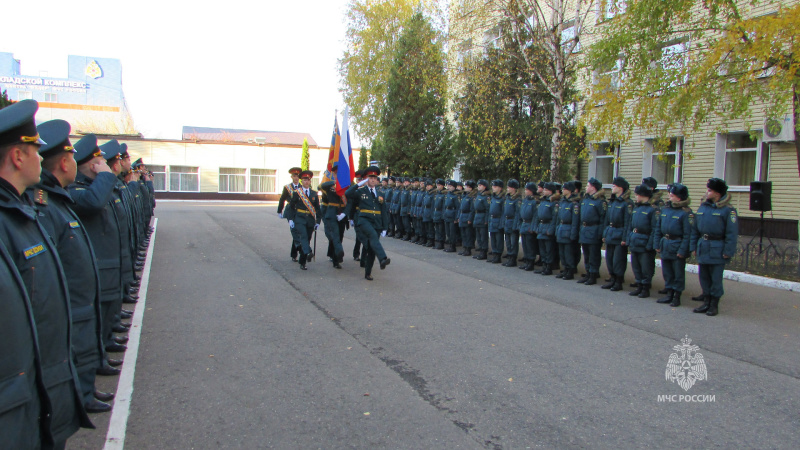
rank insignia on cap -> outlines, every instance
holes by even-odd
[[[40,243],[33,246],[23,250],[23,254],[26,260],[36,256],[46,251],[47,250],[43,243]]]
[[[41,189],[36,189],[34,192],[34,202],[41,205],[47,205],[48,196],[47,192]]]

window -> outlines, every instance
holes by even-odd
[[[30,91],[18,91],[18,101],[29,99],[33,99],[32,92]]]
[[[276,170],[270,169],[250,169],[250,193],[271,193],[276,192]]]
[[[499,25],[484,32],[483,43],[485,50],[501,48],[501,30]]]
[[[46,102],[57,103],[58,101],[58,94],[54,93],[45,93],[44,96],[44,101]]]
[[[240,193],[247,192],[246,184],[247,178],[247,170],[243,168],[219,168],[219,192],[233,192]]]
[[[170,182],[169,187],[169,191],[199,192],[199,167],[179,166],[169,166],[169,177]]]
[[[617,144],[611,144],[607,142],[593,144],[594,151],[592,160],[590,161],[589,176],[596,178],[604,184],[604,187],[610,187],[612,180],[617,176],[619,168],[618,165],[620,146]]]
[[[315,190],[319,190],[318,189],[319,184],[321,184],[321,178],[322,172],[320,171],[313,171],[313,177],[311,181],[311,188]]]
[[[662,188],[666,188],[667,185],[682,182],[682,174],[683,148],[684,142],[683,138],[671,138],[667,150],[663,154],[653,151],[651,158],[651,169],[650,176],[654,177]]]
[[[166,180],[166,166],[161,166],[147,165],[147,168],[152,172],[153,176],[153,185],[155,191],[167,191]]]
[[[597,22],[600,22],[611,19],[626,12],[627,8],[627,0],[600,0],[598,3],[597,18]]]
[[[762,143],[760,136],[754,139],[747,133],[733,133],[726,136],[724,171],[724,178],[729,186],[749,187],[751,181],[767,181],[768,176],[769,154],[767,145]]]
[[[472,46],[472,40],[471,38],[462,42],[458,45],[457,54],[458,65],[461,67],[468,62],[471,57]]]
[[[572,44],[576,37],[576,29],[574,20],[564,24],[562,30],[561,39],[561,43],[562,49]],[[581,48],[580,46],[580,42],[574,42],[574,48],[572,48],[572,53],[579,52]]]
[[[688,45],[685,41],[671,44],[661,47],[661,58],[659,62],[661,67],[670,79],[669,87],[675,87],[684,84],[688,81],[688,73],[685,72]]]
[[[614,91],[618,90],[621,85],[622,79],[621,71],[622,69],[622,58],[618,58],[618,59],[605,65],[598,66],[594,71],[593,76],[593,84],[598,85],[605,90],[610,90]]]

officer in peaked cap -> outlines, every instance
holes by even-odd
[[[365,268],[365,276],[366,280],[373,280],[371,273],[375,258],[377,257],[382,271],[390,262],[379,240],[380,237],[385,236],[388,225],[388,208],[383,197],[378,194],[377,188],[380,169],[372,165],[363,171],[367,179],[351,186],[345,194],[349,202],[358,208],[358,218],[357,231],[361,233],[368,251],[366,255]]]
[[[77,173],[77,163],[74,158],[75,151],[69,139],[70,124],[62,120],[54,120],[38,125],[39,132],[47,144],[40,147],[39,152],[43,156],[41,182],[29,191],[40,213],[40,219],[50,233],[58,250],[67,280],[72,315],[71,332],[73,351],[73,362],[77,371],[86,411],[92,413],[109,411],[112,406],[95,398],[96,394],[108,400],[114,395],[95,391],[95,371],[103,366],[103,351],[100,330],[100,293],[98,265],[90,239],[80,220],[71,207],[74,202],[65,187],[73,183]]]
[[[62,449],[68,437],[75,433],[80,426],[93,427],[85,413],[78,385],[78,378],[72,360],[72,340],[70,332],[70,311],[69,296],[59,253],[49,231],[42,224],[26,190],[40,181],[42,159],[37,150],[46,143],[39,138],[34,119],[39,104],[32,100],[25,100],[0,110],[0,238],[24,283],[36,329],[38,340],[38,367],[42,368],[40,375],[49,400],[41,403],[46,407],[39,415],[48,428],[44,433],[49,444]],[[16,373],[15,379],[19,380],[20,390],[27,390],[37,375]],[[0,440],[5,441],[6,436],[20,436],[19,424],[15,424],[13,430],[0,429]],[[5,415],[1,414],[0,425],[8,425]],[[22,351],[15,349],[4,349],[4,352]],[[2,295],[4,303],[7,295],[4,288]]]
[[[347,222],[345,211],[346,203],[336,192],[336,181],[328,181],[319,185],[319,190],[322,194],[322,204],[321,209],[323,222],[326,236],[329,242],[328,251],[327,255],[333,263],[334,268],[341,269],[341,262],[343,262],[344,252],[342,245],[342,241]]]
[[[306,263],[313,252],[310,243],[311,237],[313,233],[317,228],[322,219],[322,215],[317,192],[310,187],[310,183],[313,176],[313,172],[309,170],[300,172],[301,187],[295,190],[290,201],[290,208],[286,216],[289,222],[290,228],[296,230],[296,235],[295,246],[299,248],[300,253],[299,262],[302,270],[307,270]]]
[[[366,250],[362,249],[362,242],[358,232],[356,232],[356,237],[352,253],[354,261],[361,261],[365,255]],[[354,228],[356,227],[358,220],[357,208],[355,205],[351,205],[348,209],[348,216],[353,223]],[[363,170],[357,170],[354,174],[356,184],[364,179]],[[364,266],[362,262],[361,266]]]
[[[277,212],[280,218],[285,218],[288,212],[289,211],[284,211],[285,203],[291,200],[293,191],[300,188],[300,174],[303,170],[299,167],[291,167],[288,171],[291,177],[291,183],[287,184],[283,189],[279,200]],[[295,244],[296,239],[297,241],[296,232],[294,229],[290,228],[292,239],[290,254],[292,261],[296,262],[298,250]]]

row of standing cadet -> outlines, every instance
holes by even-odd
[[[549,182],[527,183],[522,194],[518,181],[486,180],[459,182],[451,180],[399,177],[388,177],[383,180],[383,195],[389,205],[390,216],[388,236],[448,252],[457,252],[456,246],[464,247],[459,254],[494,263],[516,268],[521,244],[522,250],[521,269],[549,276],[561,269],[555,277],[573,281],[583,256],[585,272],[576,282],[594,286],[600,276],[601,250],[605,245],[607,269],[610,277],[601,287],[613,291],[622,291],[629,253],[635,281],[630,295],[645,299],[650,296],[656,256],[660,256],[665,285],[657,302],[680,307],[682,293],[685,289],[685,264],[691,254],[697,256],[702,294],[691,299],[704,303],[693,312],[717,315],[720,298],[724,295],[722,276],[725,265],[735,253],[738,234],[737,212],[731,205],[725,181],[718,178],[709,179],[706,194],[696,214],[691,209],[688,188],[681,184],[670,185],[665,200],[654,177],[646,177],[632,194],[628,181],[621,177],[613,179],[610,198],[606,199],[606,191],[599,180],[591,178],[582,194],[582,182],[575,180],[563,184]]]
[[[67,439],[81,427],[94,428],[86,413],[108,412],[113,395],[95,389],[95,375],[118,375],[122,360],[110,358],[108,353],[124,351],[127,338],[113,332],[126,332],[129,326],[120,320],[132,314],[122,309],[122,302],[136,303],[139,279],[151,231],[149,224],[155,207],[152,182],[141,160],[131,164],[126,147],[113,140],[98,148],[96,136],[86,135],[73,147],[69,139],[70,123],[57,119],[35,126],[36,101],[25,100],[0,109],[0,285],[4,301],[0,307],[0,339],[5,344],[0,363],[0,448],[65,448]]]

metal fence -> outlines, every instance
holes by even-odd
[[[766,237],[762,240],[758,237],[740,236],[737,246],[737,252],[725,269],[750,273],[792,281],[800,281],[800,250],[798,246],[798,241],[780,240],[772,240]]]

